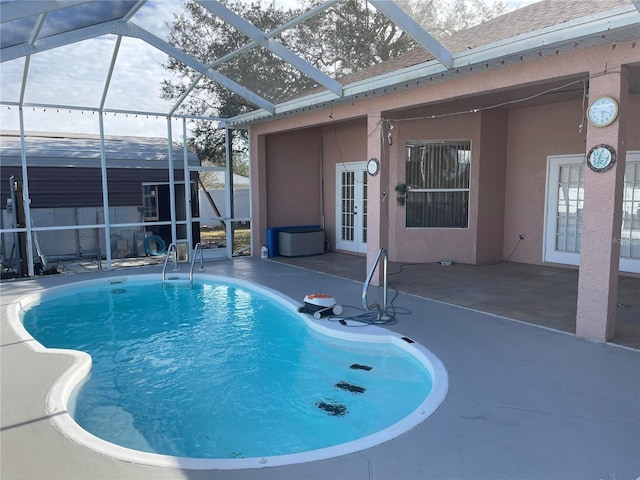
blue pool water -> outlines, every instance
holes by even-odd
[[[195,282],[192,289],[170,285],[164,288],[158,281],[135,281],[114,284],[95,284],[45,297],[23,313],[23,325],[37,341],[50,348],[67,348],[88,352],[94,360],[90,378],[76,391],[74,418],[83,428],[104,440],[137,450],[191,458],[239,458],[272,456],[315,450],[365,437],[393,425],[419,407],[432,389],[432,380],[424,365],[406,351],[394,345],[337,339],[309,329],[300,314],[271,297],[230,282]]]

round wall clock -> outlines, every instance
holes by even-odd
[[[613,123],[616,119],[618,115],[618,102],[613,98],[608,96],[604,96],[596,99],[592,102],[588,109],[587,117],[590,124],[596,127],[604,127]]]
[[[380,166],[378,159],[374,158],[372,158],[368,161],[367,166],[367,170],[370,175],[375,176],[379,172]]]
[[[612,168],[616,160],[616,153],[614,148],[608,145],[602,144],[592,148],[587,155],[587,164],[594,172],[602,172]]]

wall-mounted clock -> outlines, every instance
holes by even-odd
[[[607,96],[602,96],[593,101],[588,108],[587,117],[590,124],[596,127],[604,127],[613,123],[616,119],[618,115],[618,103],[614,98]]]
[[[602,144],[592,148],[587,155],[587,164],[594,172],[602,172],[612,168],[616,160],[616,152],[614,148],[608,145]]]
[[[367,166],[367,170],[370,175],[374,176],[378,174],[380,167],[379,161],[376,158],[372,158],[368,161]]]

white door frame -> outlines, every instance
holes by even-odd
[[[547,170],[545,190],[545,214],[543,244],[543,261],[578,266],[580,261],[580,254],[556,250],[556,236],[557,232],[556,217],[558,205],[558,190],[557,186],[559,181],[560,166],[567,165],[578,165],[584,163],[585,156],[581,154],[575,155],[565,155],[549,156],[547,160]]]
[[[549,156],[547,160],[547,168],[545,192],[545,211],[543,241],[542,258],[543,262],[551,262],[579,266],[581,254],[557,250],[556,246],[558,195],[559,174],[561,165],[583,165],[584,169],[585,157],[583,153],[573,155],[565,155]],[[619,264],[619,271],[640,273],[640,259],[621,257]],[[627,152],[626,162],[640,162],[640,151]]]
[[[367,253],[366,237],[366,197],[367,162],[337,163],[336,168],[336,249],[359,253]],[[353,173],[353,189],[346,192],[350,198],[343,199],[343,173]]]

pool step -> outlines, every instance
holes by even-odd
[[[175,274],[170,276],[167,276],[163,282],[163,287],[167,285],[172,285],[178,287],[191,287],[191,282],[188,276],[184,275]]]

